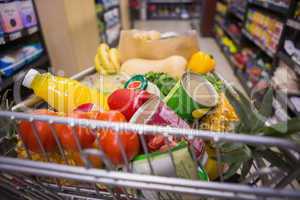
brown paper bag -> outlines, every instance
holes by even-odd
[[[185,33],[178,36],[168,38],[164,38],[157,40],[142,40],[138,38],[134,37],[134,31],[122,31],[120,37],[119,48],[121,56],[121,61],[122,63],[128,60],[133,58],[152,59],[164,59],[170,56],[179,55],[185,57],[188,61],[191,56],[199,50],[199,48],[196,31],[189,31]]]

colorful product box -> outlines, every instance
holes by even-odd
[[[23,24],[26,28],[34,26],[37,24],[37,19],[34,10],[33,4],[31,0],[27,0],[25,1],[20,1],[18,4],[19,12],[22,19]]]
[[[19,13],[18,10],[18,6],[17,6],[19,2],[0,2],[0,21],[2,25],[3,31],[6,33],[10,33],[18,31],[22,29],[23,28],[23,24]]]

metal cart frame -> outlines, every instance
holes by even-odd
[[[28,199],[145,199],[140,191],[152,191],[158,194],[157,199],[175,199],[159,193],[169,194],[168,193],[176,194],[176,199],[184,199],[185,195],[193,195],[192,199],[201,199],[205,198],[214,199],[300,199],[300,190],[298,184],[300,173],[300,145],[291,141],[269,137],[255,136],[227,133],[216,133],[207,131],[180,129],[176,128],[134,124],[109,122],[91,120],[73,119],[61,117],[27,114],[15,111],[40,102],[39,98],[34,97],[19,104],[13,108],[13,112],[5,111],[0,111],[0,117],[18,122],[19,120],[48,122],[52,126],[56,124],[66,124],[72,127],[78,126],[90,128],[91,130],[112,129],[116,132],[127,131],[135,132],[139,135],[142,147],[148,160],[151,169],[151,161],[148,157],[148,151],[144,136],[148,134],[162,134],[166,137],[171,136],[183,136],[191,140],[200,139],[214,143],[226,142],[246,144],[254,146],[263,146],[286,150],[295,161],[295,170],[286,172],[272,166],[256,164],[251,168],[252,172],[244,183],[234,183],[224,182],[222,170],[219,170],[220,182],[209,182],[171,177],[157,176],[153,173],[148,175],[133,173],[130,168],[123,145],[119,143],[125,165],[125,172],[117,170],[112,164],[107,156],[99,149],[81,149],[81,157],[85,163],[85,167],[72,166],[65,164],[31,161],[30,151],[25,147],[28,160],[13,158],[10,154],[15,147],[5,137],[0,140],[1,146],[5,145],[5,150],[0,157],[0,188],[20,197]],[[94,169],[87,159],[89,155],[99,156],[105,165],[106,169]],[[78,80],[95,72],[92,67],[73,77]],[[53,135],[56,139],[60,154],[64,157],[64,150],[58,139],[56,131],[51,127]],[[38,132],[34,131],[37,140],[44,156],[47,161],[47,153],[39,140]],[[217,147],[216,154],[219,169],[221,169],[221,154]],[[190,149],[193,159],[195,153],[192,147]],[[64,184],[62,180],[67,180],[73,183]],[[168,153],[172,161],[172,151],[168,150]],[[78,140],[75,130],[72,135]],[[33,130],[37,130],[34,123],[32,123]]]

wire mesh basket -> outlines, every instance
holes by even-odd
[[[60,117],[56,116],[39,115],[16,112],[0,111],[1,120],[12,122],[17,126],[22,121],[30,122],[40,153],[33,153],[22,141],[22,137],[17,138],[1,138],[0,175],[0,192],[9,195],[11,199],[116,199],[157,199],[161,200],[214,199],[300,199],[299,179],[300,175],[300,145],[291,141],[269,137],[247,135],[228,133],[218,133],[193,129],[184,129],[127,123],[122,123]],[[223,174],[229,167],[223,161],[226,156],[221,150],[220,144],[247,145],[252,148],[271,149],[279,155],[285,155],[295,165],[283,167],[279,164],[274,167],[267,159],[256,157],[248,163],[249,167],[236,169],[236,173],[228,180]],[[95,134],[101,131],[114,131],[117,136],[117,143],[119,147],[122,160],[122,166],[114,164],[108,155],[99,147],[82,148],[77,127],[86,128]],[[70,127],[78,148],[77,157],[81,160],[81,164],[69,160],[69,153],[64,148],[59,139],[55,126],[59,124]],[[140,142],[141,150],[144,154],[141,161],[137,159],[130,161],[127,156],[125,147],[119,136],[125,131],[137,134]],[[203,169],[204,161],[207,161],[207,154],[200,152],[195,146],[203,141],[214,147],[214,160],[216,164],[217,178],[210,181]],[[46,122],[49,127],[57,145],[57,150],[55,154],[48,152],[40,137],[42,133],[38,133],[37,122]],[[151,154],[145,138],[149,135],[158,135],[163,136],[167,149],[161,154]],[[184,138],[184,142],[175,147],[168,141],[170,137]],[[39,100],[31,99],[16,106],[13,110],[19,109],[23,106],[36,104]],[[95,71],[89,69],[74,78],[79,79]],[[97,167],[91,158],[97,158],[104,164],[101,168]],[[22,157],[18,149],[22,149]],[[279,157],[277,162],[282,162]]]

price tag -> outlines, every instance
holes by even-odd
[[[0,37],[0,45],[2,45],[6,43],[4,37]]]
[[[21,31],[13,33],[12,32],[9,36],[10,41],[11,40],[15,40],[21,37],[22,35]]]
[[[29,28],[27,31],[29,35],[30,35],[38,31],[38,27],[36,26]]]

